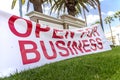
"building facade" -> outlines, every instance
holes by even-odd
[[[117,26],[112,28],[112,33],[113,37],[111,37],[111,32],[105,33],[106,38],[110,41],[113,42],[113,45],[118,46],[120,46],[120,25]],[[113,38],[113,39],[112,40],[112,38]]]
[[[49,26],[53,28],[62,29],[69,29],[80,28],[85,27],[85,21],[81,20],[70,15],[67,15],[65,14],[61,16],[60,17],[59,19],[57,18],[52,17],[38,12],[34,11],[31,12],[26,15],[29,16],[32,21],[43,24],[47,24]]]

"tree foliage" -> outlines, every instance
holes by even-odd
[[[120,11],[117,11],[114,15],[114,17],[119,19],[120,22]]]
[[[17,1],[19,0],[13,0],[12,3],[11,9],[14,9],[15,6]],[[24,5],[25,4],[25,0],[21,0],[22,4],[20,5]]]
[[[106,24],[111,24],[112,20],[113,22],[114,20],[112,16],[107,16],[104,20]]]
[[[89,11],[87,7],[88,6],[92,6],[90,7],[96,8],[97,2],[96,0],[54,0],[54,3],[51,9],[51,13],[53,10],[58,12],[58,16],[59,15],[61,11],[66,12],[67,9],[68,14],[74,16],[80,14],[78,13],[82,13],[82,9],[83,7],[85,11],[86,10],[88,13]]]
[[[111,16],[107,16],[104,20],[106,24],[109,24],[111,35],[113,46],[114,44],[114,40],[112,30],[111,26],[111,22],[114,21],[113,17]]]

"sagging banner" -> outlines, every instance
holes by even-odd
[[[0,77],[9,76],[10,74],[14,74],[17,70],[17,72],[21,72],[21,71],[37,67],[46,64],[58,61],[63,60],[74,57],[79,56],[90,54],[91,54],[104,51],[109,50],[111,49],[109,44],[105,37],[101,27],[97,26],[97,25],[89,27],[82,28],[76,29],[65,30],[61,29],[54,29],[50,26],[46,24],[46,25],[42,23],[38,24],[33,22],[29,20],[24,19],[20,17],[13,15],[0,11],[0,56]]]

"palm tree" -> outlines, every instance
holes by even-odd
[[[51,8],[51,12],[50,13],[54,10],[55,11],[59,11],[57,12],[59,16],[60,13],[62,9],[64,13],[67,9],[68,14],[74,16],[75,16],[75,15],[77,11],[75,7],[77,4],[78,3],[77,0],[54,0],[54,3],[52,7]]]
[[[21,18],[22,16],[22,5],[26,4],[25,3],[25,0],[19,0],[19,10]],[[12,3],[11,9],[13,9],[15,7],[17,0],[13,0]]]
[[[86,15],[85,11],[89,12],[88,8],[87,7],[87,6],[91,6],[95,9],[98,4],[97,3],[99,2],[96,2],[100,0],[54,0],[54,3],[51,9],[51,13],[53,10],[58,11],[58,16],[63,8],[63,11],[64,13],[67,9],[68,14],[73,16],[78,15],[78,14],[83,12],[84,17],[85,19],[86,25],[87,27],[87,22]],[[101,20],[102,22],[102,18],[100,18]],[[99,8],[100,10],[100,5]],[[100,11],[99,13],[101,13]]]
[[[111,21],[115,21],[113,19],[113,17],[109,16],[104,19],[104,20],[106,24],[109,24],[111,35],[113,46],[114,44],[114,40],[112,30],[111,25]]]
[[[21,5],[23,0],[19,0],[19,5],[20,9],[19,7],[20,16],[22,17],[22,5]]]
[[[97,5],[96,1],[95,1],[87,0],[89,1],[85,1],[84,3],[91,6],[95,9],[96,9],[95,5]],[[85,21],[85,24],[87,27],[87,23],[86,12],[83,6],[83,13]],[[88,10],[87,12],[89,12]]]
[[[63,12],[65,12],[67,9],[68,14],[73,16],[77,15],[82,12],[82,7],[85,11],[89,12],[88,7],[87,9],[87,5],[92,6],[94,8],[95,8],[96,2],[97,1],[91,0],[93,1],[89,0],[54,0],[54,3],[51,9],[51,13],[53,10],[58,11],[58,15],[60,13],[63,8]]]
[[[90,25],[100,24],[100,21],[97,21],[92,24]]]
[[[120,11],[117,11],[114,15],[114,17],[119,19],[120,22]]]
[[[101,9],[100,2],[99,0],[96,0],[98,9],[98,11],[100,19],[100,23],[103,30],[104,32],[104,29],[102,19]]]
[[[30,2],[33,3],[34,10],[42,13],[42,8],[43,0],[29,0],[28,1],[28,4]],[[26,1],[28,0],[23,0],[19,0],[19,5],[20,9],[25,2]],[[12,5],[12,10],[14,8],[17,0],[13,0]],[[21,3],[22,1],[22,5]],[[24,3],[23,4],[23,2],[24,2]],[[29,6],[30,5],[28,5],[28,6]]]
[[[89,0],[84,3],[91,6],[95,9],[96,9],[96,5],[97,6],[100,19],[100,24],[103,30],[104,31],[102,19],[101,9],[100,2],[99,0]],[[86,17],[85,12],[85,10],[84,12],[83,10],[84,18],[86,18],[85,15]],[[86,24],[87,22],[86,21],[88,20],[85,20]],[[84,9],[84,8],[83,7],[83,9]]]
[[[65,0],[65,4],[67,8],[67,11],[69,15],[75,16],[76,12],[76,8],[75,7],[77,3],[77,0]]]
[[[87,21],[85,9],[83,7],[83,13],[85,21],[85,26],[87,26]]]
[[[29,2],[31,2],[33,4],[34,10],[38,12],[43,13],[42,5],[44,2],[48,2],[52,3],[52,0],[28,0],[27,11],[29,7]],[[20,14],[22,15],[22,5],[24,5],[27,0],[19,0],[19,1]],[[12,3],[11,9],[12,8],[13,9],[15,7],[16,3],[17,0],[13,0]]]
[[[35,11],[42,13],[43,13],[43,11],[42,4],[46,2],[50,2],[48,3],[52,4],[52,0],[28,0],[28,3],[30,1],[33,5]]]
[[[42,4],[45,2],[42,0],[29,0],[33,5],[35,11],[42,13],[43,13],[42,6]]]
[[[97,4],[100,18],[101,25],[103,29],[102,19],[101,14],[100,4],[99,0],[32,0],[28,0],[28,4],[29,2],[33,3],[34,9],[36,11],[43,13],[42,8],[42,4],[47,1],[48,3],[49,1],[52,5],[52,1],[54,2],[54,3],[51,9],[51,13],[52,12],[54,8],[55,11],[58,11],[58,16],[60,12],[63,8],[63,12],[65,12],[67,8],[67,10],[68,14],[73,16],[77,15],[82,12],[81,9],[83,9],[84,19],[85,17],[85,20],[86,24],[87,22],[85,11],[89,12],[88,7],[87,9],[87,5],[92,6],[95,10],[95,8]],[[17,0],[13,0],[12,7],[13,9]],[[21,5],[18,5],[20,6],[20,11],[22,14]],[[22,1],[22,5],[23,3],[23,2],[27,1],[25,0],[19,0]],[[87,24],[85,25],[87,26]]]

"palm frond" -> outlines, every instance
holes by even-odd
[[[14,8],[16,4],[17,0],[13,0],[12,3],[11,9],[15,9]]]

